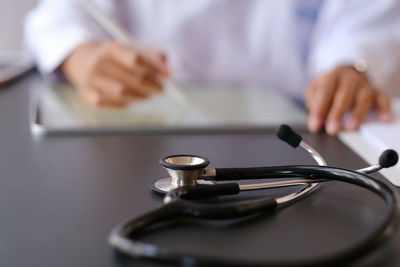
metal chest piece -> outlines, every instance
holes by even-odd
[[[178,155],[173,155],[165,157],[160,159],[160,163],[167,171],[170,177],[162,178],[155,181],[151,184],[151,189],[155,192],[162,195],[175,189],[180,187],[187,186],[193,186],[198,183],[205,183],[209,184],[213,182],[207,181],[198,181],[198,178],[203,174],[205,169],[209,164],[210,162],[207,158],[194,155],[184,154],[180,154]]]

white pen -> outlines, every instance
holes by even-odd
[[[139,51],[144,49],[140,46],[139,46],[126,30],[116,21],[111,17],[109,16],[99,7],[91,0],[80,0],[79,2],[97,23],[104,28],[104,30],[110,34],[116,41],[128,47],[130,47]],[[177,102],[183,105],[187,105],[188,102],[187,99],[178,87],[169,79],[164,81],[165,93]]]

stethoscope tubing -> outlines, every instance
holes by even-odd
[[[175,219],[180,216],[219,220],[246,216],[254,213],[271,211],[283,206],[279,204],[275,198],[265,198],[249,201],[242,201],[234,203],[226,203],[206,204],[185,199],[185,195],[176,197],[170,202],[140,217],[130,219],[116,226],[111,232],[109,240],[112,246],[133,257],[142,257],[154,260],[184,266],[262,266],[332,266],[347,263],[365,254],[374,248],[387,238],[390,233],[394,231],[397,216],[396,195],[385,183],[361,173],[338,168],[318,166],[293,165],[261,168],[250,168],[256,171],[250,172],[252,179],[257,172],[257,178],[298,177],[303,177],[312,183],[316,181],[327,181],[336,180],[360,186],[379,195],[387,203],[383,218],[371,232],[349,249],[326,256],[320,258],[293,262],[294,261],[242,261],[238,259],[218,259],[195,255],[183,255],[165,248],[160,248],[154,245],[133,240],[136,233],[149,226]],[[262,170],[271,172],[260,176]],[[223,175],[224,180],[228,175]]]

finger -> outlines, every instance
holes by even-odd
[[[145,75],[147,76],[141,77],[141,83],[140,85],[145,88],[151,88],[149,89],[153,91],[152,92],[158,93],[162,91],[163,87],[162,82],[158,79],[154,79],[154,77]]]
[[[312,110],[313,96],[315,95],[316,89],[316,83],[314,80],[309,86],[306,91],[304,96],[306,108],[310,112],[307,121],[308,128],[310,132],[315,132],[319,130],[322,126],[322,120],[318,119],[318,117],[313,115],[310,111]]]
[[[388,122],[392,120],[391,107],[390,99],[388,97],[385,93],[379,90],[377,90],[375,91],[376,97],[376,105],[378,112],[378,119],[384,122]]]
[[[90,105],[96,107],[122,107],[126,105],[123,103],[114,102],[109,100],[102,95],[101,91],[97,89],[94,87],[85,87],[87,88],[83,88],[79,91],[84,101]]]
[[[346,124],[346,129],[352,131],[357,130],[364,120],[366,116],[372,105],[373,93],[372,88],[365,84],[363,89],[360,90],[355,97],[355,100],[353,110],[351,116],[349,120]]]
[[[125,68],[119,66],[111,62],[108,64],[103,64],[99,71],[104,75],[102,76],[107,76],[119,81],[124,85],[125,85],[120,92],[121,96],[125,95],[129,96],[136,95],[144,97],[148,97],[155,93],[159,93],[162,89],[161,82],[160,84],[159,79],[155,79],[154,76],[148,75],[142,77],[128,72]]]
[[[99,92],[92,87],[85,87],[87,88],[83,88],[80,90],[79,91],[82,97],[85,101],[86,102],[93,106],[99,106],[101,96]]]
[[[344,75],[341,79],[338,85],[338,88],[335,94],[331,108],[329,112],[326,124],[326,130],[328,134],[334,136],[338,134],[341,130],[342,120],[345,114],[350,108],[353,104],[354,100],[354,94],[356,89],[359,85],[357,79],[352,79],[355,77],[352,75]]]
[[[153,64],[148,60],[142,56],[139,52],[132,49],[126,47],[115,42],[112,42],[104,46],[104,53],[110,56],[111,59],[120,64],[128,70],[126,71],[133,72],[138,74],[147,75],[152,75],[156,76],[161,74]]]
[[[309,109],[310,111],[312,100],[312,96],[315,94],[316,84],[315,80],[310,83],[310,84],[307,88],[304,94],[304,99],[305,105],[308,111]]]
[[[332,101],[333,97],[335,93],[337,83],[335,74],[332,73],[327,75],[322,76],[316,80],[312,94],[310,93],[308,97],[309,112],[308,127],[311,132],[315,132],[320,130],[326,117]]]
[[[170,75],[170,71],[166,64],[167,60],[166,55],[163,53],[156,51],[145,51],[143,54],[143,55],[148,61],[152,63],[152,64],[163,77],[169,77]]]
[[[124,92],[131,92],[121,81],[114,79],[114,78],[102,75],[98,75],[92,79],[90,85],[98,90],[101,94],[101,101],[111,102],[117,105],[121,106],[126,105],[135,100],[142,97],[138,95],[134,94],[127,94]]]

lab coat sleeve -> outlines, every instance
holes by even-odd
[[[381,0],[377,1],[369,0],[331,0],[325,2],[321,8],[320,12],[315,24],[313,36],[310,43],[308,71],[311,79],[320,74],[328,72],[341,65],[353,65],[356,60],[362,59],[366,61],[368,65],[367,74],[373,85],[385,90],[390,94],[399,94],[400,90],[395,86],[400,82],[395,80],[400,72],[399,64],[400,60],[400,1],[396,0]]]
[[[35,9],[30,12],[25,21],[25,44],[32,56],[41,72],[47,74],[53,73],[70,53],[79,45],[86,42],[101,42],[110,38],[105,32],[90,16],[82,7],[79,3],[80,0],[42,0]],[[96,0],[94,1],[110,15],[116,18],[118,17],[116,7],[112,0]]]

